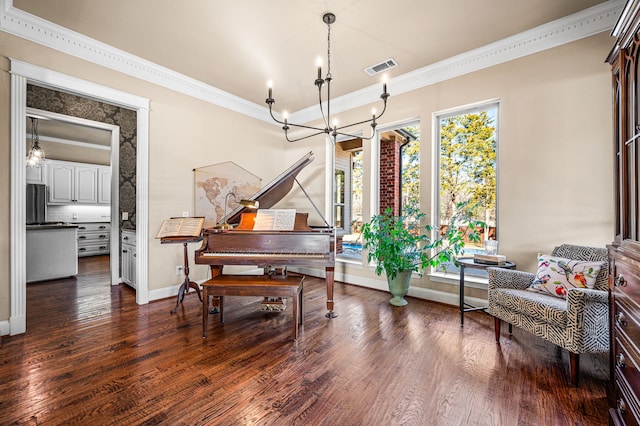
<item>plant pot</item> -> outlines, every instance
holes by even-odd
[[[404,306],[409,303],[403,298],[408,294],[412,272],[413,271],[409,270],[398,272],[392,280],[387,274],[387,279],[390,293],[394,296],[390,299],[389,303],[395,306]]]

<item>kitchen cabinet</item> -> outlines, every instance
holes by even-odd
[[[47,171],[49,191],[48,204],[110,204],[110,188],[111,172],[110,167],[91,164],[78,163],[54,160],[47,160]]]
[[[82,257],[109,254],[110,252],[110,231],[111,227],[110,223],[98,223],[77,223],[78,229],[78,257]]]
[[[32,167],[26,166],[26,182],[33,184],[47,184],[46,179],[47,175],[46,174],[46,161],[41,163],[40,167]]]
[[[97,188],[98,204],[110,204],[111,200],[111,177],[112,175],[110,167],[105,167],[97,166]]]
[[[132,230],[121,230],[121,273],[122,281],[135,289],[136,287],[136,233]]]

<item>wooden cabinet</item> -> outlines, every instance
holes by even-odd
[[[121,276],[124,283],[136,289],[136,235],[135,231],[129,230],[121,230]]]
[[[111,227],[110,223],[97,223],[77,223],[78,229],[78,257],[82,257],[109,254],[110,252],[110,233]]]
[[[612,67],[614,133],[613,137],[615,197],[615,238],[609,249],[611,353],[611,384],[609,389],[610,423],[616,425],[640,425],[640,189],[640,103],[640,0],[630,0],[626,5],[613,31],[616,43],[607,60]]]
[[[111,193],[110,189],[111,173],[110,167],[90,164],[77,163],[53,160],[47,160],[47,167],[49,194],[48,204],[109,204]]]

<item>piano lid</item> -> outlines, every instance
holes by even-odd
[[[278,176],[267,185],[248,198],[250,200],[257,200],[259,203],[259,208],[269,209],[290,192],[298,174],[301,170],[314,160],[314,156],[313,152],[309,152],[285,171]],[[239,223],[241,214],[248,209],[244,206],[240,206],[226,215],[227,223],[232,224]],[[224,223],[225,219],[223,216],[218,222],[218,224]]]

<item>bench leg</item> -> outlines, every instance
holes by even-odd
[[[294,340],[297,340],[298,335],[299,315],[299,301],[297,291],[292,296],[292,321],[293,323],[292,336]]]
[[[203,298],[202,327],[202,338],[206,338],[208,334],[208,324],[209,308],[208,310],[209,304],[209,297],[206,286],[203,289],[203,294],[204,300]]]

